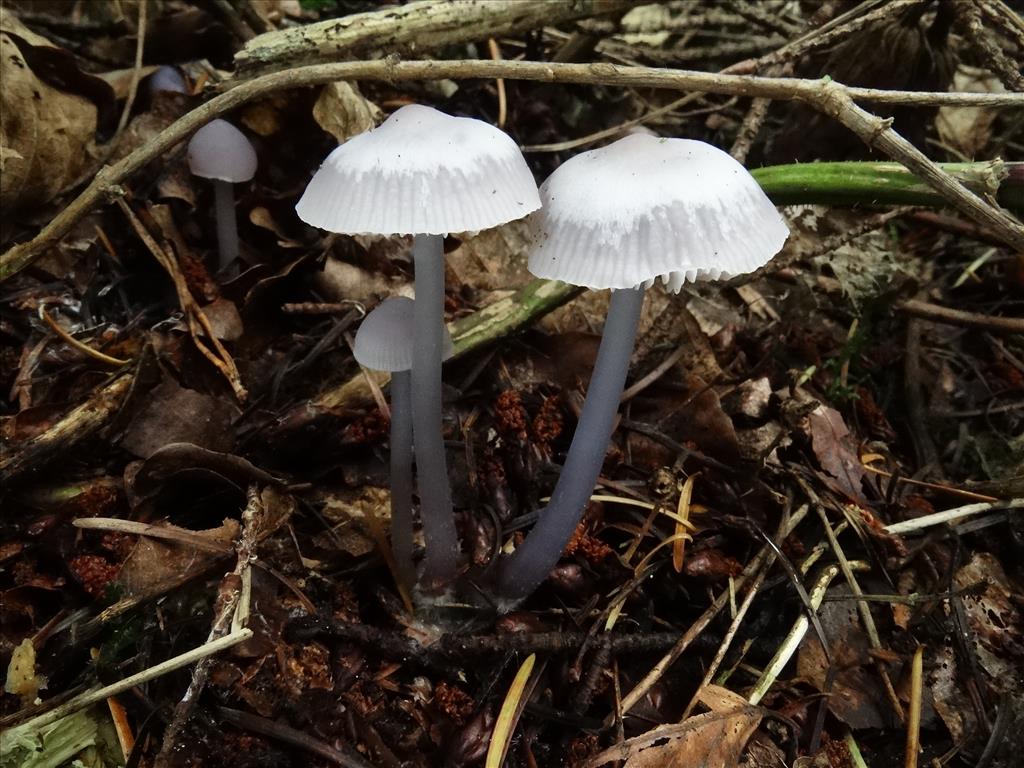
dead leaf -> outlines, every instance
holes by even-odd
[[[834,409],[822,404],[809,414],[808,425],[813,450],[823,470],[834,479],[838,490],[850,499],[864,506],[869,506],[861,487],[861,481],[866,473],[859,459],[857,443],[849,431],[840,413]]]
[[[762,718],[762,710],[757,707],[743,705],[729,711],[722,712],[714,711],[690,717],[682,723],[659,726],[640,736],[629,739],[599,754],[586,763],[586,768],[595,768],[616,760],[625,760],[624,768],[734,768],[738,766],[744,747],[758,727]]]
[[[865,666],[869,660],[870,644],[861,624],[854,600],[823,603],[818,613],[826,637],[829,641],[832,663],[838,670],[828,697],[829,708],[834,715],[854,729],[882,728],[888,725],[883,713],[886,707],[876,673]],[[808,633],[800,646],[797,665],[798,674],[808,680],[820,690],[824,691],[829,665],[816,634]],[[837,595],[850,594],[848,587],[841,585],[830,591]]]
[[[1017,602],[1023,591],[1021,586],[1012,582],[997,559],[991,553],[981,552],[975,554],[969,562],[957,571],[954,581],[954,588],[964,590],[984,584],[983,592],[966,594],[961,598],[968,620],[968,641],[972,643],[978,662],[996,689],[1008,693],[1017,691],[1016,682],[1024,655],[1024,620]]]
[[[983,151],[991,138],[993,124],[999,115],[999,111],[991,108],[971,107],[941,107],[936,118],[936,128],[943,143],[956,149],[968,159],[973,159]],[[961,66],[954,76],[954,89],[958,91],[986,93],[1002,93],[1006,90],[998,77],[985,70]]]
[[[340,144],[352,137],[374,127],[383,119],[383,113],[377,105],[362,96],[356,85],[343,81],[338,81],[324,86],[313,108],[313,117],[323,130],[335,137]]]
[[[142,458],[148,458],[165,446],[172,443],[190,443],[212,450],[223,452],[229,451],[234,445],[234,432],[230,425],[234,410],[226,399],[214,397],[181,387],[173,380],[167,379],[148,394],[145,404],[129,425],[121,442],[122,447]]]
[[[0,205],[8,211],[15,207],[22,209],[48,202],[78,180],[96,155],[95,139],[99,112],[96,104],[85,96],[52,87],[28,64],[35,48],[60,50],[26,28],[9,12],[0,8],[0,81],[4,82],[0,94]],[[107,88],[98,78],[92,78]]]
[[[184,538],[200,537],[209,547],[201,548],[192,544],[178,543],[164,539],[141,537],[121,568],[117,581],[129,596],[147,594],[165,583],[203,571],[218,557],[217,550],[233,552],[233,544],[240,531],[239,522],[227,518],[220,527],[201,531],[193,531],[171,525],[160,526],[163,530],[180,532]]]
[[[955,743],[961,743],[966,736],[975,732],[977,725],[977,720],[970,700],[964,687],[959,678],[957,667],[956,655],[951,647],[941,647],[935,652],[934,666],[930,671],[928,682],[932,694],[935,711],[945,724]]]

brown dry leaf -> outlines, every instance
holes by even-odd
[[[142,458],[148,458],[165,446],[172,443],[190,443],[211,450],[222,452],[230,451],[234,443],[234,433],[230,423],[235,410],[225,398],[218,398],[180,387],[175,381],[167,379],[150,392],[143,407],[128,427],[121,443],[122,447]]]
[[[835,481],[836,488],[850,499],[864,506],[869,506],[861,487],[861,480],[867,474],[859,459],[857,443],[849,431],[840,413],[834,409],[822,404],[812,411],[808,419],[808,426],[813,450],[821,466]]]
[[[977,719],[965,688],[958,675],[956,655],[951,647],[942,647],[935,652],[934,666],[930,671],[927,682],[931,691],[935,710],[946,726],[955,743],[961,743],[968,734],[974,733],[977,728]]]
[[[761,722],[763,711],[759,708],[744,704],[727,711],[714,711],[690,717],[682,723],[659,726],[640,736],[630,739],[597,755],[585,764],[587,768],[595,768],[617,760],[625,760],[624,768],[734,768],[738,766],[745,746]]]
[[[216,549],[231,552],[240,528],[238,521],[226,518],[220,527],[201,531],[193,531],[171,525],[160,526],[163,530],[181,532],[183,539],[199,537],[209,545],[206,549],[183,543],[176,543],[170,540],[141,537],[121,568],[117,580],[128,596],[148,594],[163,584],[206,569],[218,555]]]
[[[389,523],[390,509],[390,492],[386,489],[365,485],[357,491],[344,490],[324,495],[322,513],[325,518],[334,525],[333,533],[320,534],[315,540],[318,545],[332,549],[339,549],[354,557],[360,557],[368,554],[375,549],[375,545],[369,533],[372,529],[368,518],[372,516],[376,518],[380,526],[386,529]]]
[[[829,710],[853,729],[882,728],[888,725],[884,716],[886,704],[876,675],[865,666],[869,659],[870,643],[861,625],[855,601],[824,602],[818,613],[826,637],[829,641],[832,664],[839,669],[828,697]],[[829,665],[816,634],[809,632],[801,644],[798,655],[797,672],[820,690],[824,691]],[[850,595],[849,588],[842,584],[831,591],[837,595]]]
[[[480,291],[513,290],[525,285],[532,277],[525,267],[531,240],[531,227],[528,219],[521,219],[463,238],[456,249],[445,255],[446,271],[458,281]]]
[[[1024,622],[1017,601],[1024,590],[1009,578],[998,560],[990,553],[981,552],[975,554],[969,562],[957,571],[953,587],[964,591],[983,583],[985,588],[981,593],[966,594],[961,598],[969,624],[968,635],[981,668],[986,672],[995,689],[1009,693],[1017,691],[1016,683],[1024,656]]]
[[[378,106],[363,96],[356,85],[341,80],[324,86],[313,108],[313,117],[323,130],[331,134],[340,143],[377,125],[383,119],[383,114]]]
[[[945,145],[955,148],[968,159],[973,159],[983,151],[991,138],[993,124],[999,115],[999,111],[991,108],[967,107],[943,107],[938,110],[936,125],[940,138]],[[1004,93],[1005,88],[999,78],[987,71],[961,66],[954,77],[954,88],[958,91],[988,93]]]
[[[96,154],[95,136],[98,119],[98,107],[87,98],[54,88],[41,80],[30,66],[23,50],[37,48],[60,50],[26,28],[10,12],[0,8],[0,96],[0,205],[9,211],[13,207],[23,208],[48,202],[79,178]]]

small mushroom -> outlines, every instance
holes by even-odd
[[[631,356],[645,289],[659,276],[676,293],[686,281],[709,280],[750,272],[766,264],[780,249],[788,236],[788,227],[752,176],[728,154],[703,142],[633,134],[603,148],[581,153],[560,166],[540,188],[543,206],[533,219],[536,235],[528,266],[532,274],[594,289],[613,289],[599,350],[576,432],[549,504],[526,539],[498,569],[497,588],[498,599],[508,608],[528,596],[554,567],[583,514],[599,474],[610,439]]]
[[[443,236],[448,233],[487,229],[527,215],[541,205],[534,180],[516,143],[506,133],[480,120],[450,116],[422,105],[405,105],[375,129],[353,137],[330,154],[310,182],[295,210],[303,221],[333,232],[349,234],[412,235],[415,273],[412,386],[416,463],[426,549],[422,579],[429,586],[447,585],[455,576],[459,554],[442,432],[441,375],[444,290]]]
[[[148,78],[147,85],[150,97],[159,92],[171,92],[185,94],[188,92],[186,83],[180,72],[174,67],[165,65],[160,67]]]
[[[362,367],[391,373],[390,479],[391,493],[391,527],[392,549],[398,575],[406,587],[411,589],[416,580],[413,562],[413,529],[412,506],[413,482],[412,466],[413,456],[413,429],[411,413],[412,384],[410,371],[413,359],[414,301],[405,297],[393,297],[385,300],[363,320],[354,340],[353,351],[357,361]],[[442,322],[442,358],[447,359],[454,353],[451,338]]]
[[[232,263],[238,256],[239,251],[233,185],[253,179],[257,166],[256,150],[242,132],[225,120],[214,119],[198,130],[188,143],[188,162],[192,174],[212,180],[215,194],[215,209],[219,254],[219,265],[222,269]]]

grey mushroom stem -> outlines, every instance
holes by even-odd
[[[441,378],[443,343],[444,270],[443,236],[418,234],[414,238],[412,250],[415,270],[414,333],[413,365],[411,370],[412,412],[416,473],[421,505],[421,519],[425,543],[425,553],[420,581],[428,590],[448,584],[455,578],[458,560],[458,547],[442,429],[442,393]]]
[[[557,562],[582,517],[599,475],[614,426],[619,403],[628,371],[644,295],[642,288],[613,291],[599,350],[582,411],[565,463],[548,505],[532,530],[510,558],[499,569],[496,593],[499,601],[510,607],[527,597],[543,582]]]
[[[219,254],[219,265],[222,270],[238,257],[239,251],[233,183],[215,178],[213,182],[215,194],[215,213]]]
[[[412,506],[413,484],[412,466],[413,454],[413,429],[411,411],[412,384],[410,371],[393,372],[391,380],[390,470],[391,500],[391,529],[392,549],[398,577],[406,588],[411,590],[415,582],[415,569],[413,565],[413,525]]]

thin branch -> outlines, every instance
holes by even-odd
[[[994,316],[954,309],[918,300],[912,299],[897,304],[896,309],[912,316],[945,324],[1016,334],[1024,334],[1024,318]]]
[[[926,181],[966,215],[997,233],[1004,241],[1024,251],[1024,227],[1006,213],[987,204],[939,168],[891,128],[891,121],[881,119],[856,106],[854,99],[917,106],[953,106],[1024,107],[1024,96],[1017,94],[930,93],[854,88],[830,81],[715,74],[683,70],[617,66],[608,64],[560,64],[524,61],[400,61],[391,56],[383,60],[346,62],[309,66],[276,72],[234,85],[229,83],[228,90],[183,116],[151,140],[115,164],[101,169],[92,182],[32,240],[14,246],[0,257],[0,281],[16,273],[60,240],[80,218],[102,201],[121,197],[125,191],[118,185],[142,166],[167,152],[207,122],[243,104],[278,91],[345,80],[410,81],[447,79],[516,79],[552,83],[570,83],[701,92],[774,99],[804,101],[834,117],[875,148],[889,155]]]

